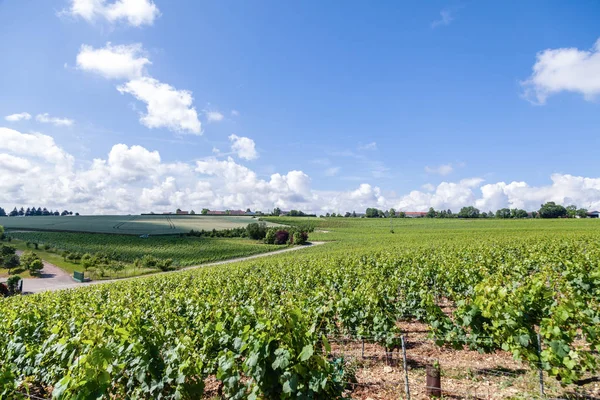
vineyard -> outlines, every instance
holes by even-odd
[[[29,392],[43,398],[157,398],[188,399],[221,397],[239,399],[374,397],[384,392],[381,388],[369,393],[357,386],[363,378],[340,352],[340,336],[369,348],[376,346],[387,354],[399,353],[402,335],[422,326],[429,341],[450,351],[447,363],[469,352],[508,356],[533,370],[541,369],[559,394],[593,390],[599,368],[600,334],[600,231],[596,221],[394,221],[392,230],[389,220],[318,220],[310,240],[331,240],[328,244],[296,253],[248,262],[63,291],[7,299],[0,302],[0,392],[13,397]],[[298,220],[277,219],[293,225]],[[522,392],[523,399],[534,396]]]
[[[206,238],[170,236],[151,236],[145,239],[130,235],[90,234],[83,234],[63,232],[11,232],[9,236],[23,241],[49,245],[56,249],[83,254],[88,253],[95,254],[100,253],[111,259],[129,263],[148,255],[163,259],[172,259],[175,266],[187,266],[247,256],[275,250],[278,246],[264,244],[253,240],[234,238]]]

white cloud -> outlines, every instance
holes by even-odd
[[[39,122],[44,123],[48,123],[52,124],[56,126],[71,126],[74,124],[74,120],[66,118],[51,117],[48,113],[44,113],[42,114],[38,114],[35,119]]]
[[[18,157],[13,156],[8,154],[4,154],[0,153],[0,171],[2,170],[9,171],[17,173],[22,173],[27,171],[32,168],[31,163],[26,159]]]
[[[23,113],[10,114],[12,115],[5,116],[5,120],[12,122],[17,122],[23,120],[27,120],[31,119],[32,116],[28,113],[26,112],[21,112]]]
[[[422,189],[424,189],[426,191],[430,192],[435,190],[435,186],[429,183],[422,185]]]
[[[439,19],[432,22],[431,25],[432,28],[436,28],[442,26],[446,26],[450,24],[454,19],[454,17],[451,10],[442,10],[440,13],[440,17]]]
[[[358,146],[359,150],[377,150],[377,144],[376,142],[372,142],[365,145],[360,145]]]
[[[88,45],[82,45],[76,59],[77,67],[83,70],[101,75],[108,79],[134,79],[143,76],[145,72],[145,66],[152,63],[145,55],[141,44],[121,45],[113,46],[109,41],[105,47],[96,49]]]
[[[89,166],[75,165],[73,157],[56,144],[52,137],[38,133],[29,134],[6,128],[0,128],[0,176],[10,175],[11,179],[0,179],[0,206],[42,204],[53,209],[66,208],[82,213],[124,214],[145,211],[171,211],[179,207],[189,209],[236,209],[248,207],[266,211],[276,206],[285,209],[298,209],[320,213],[353,211],[362,212],[369,206],[387,210],[391,207],[404,211],[425,211],[429,208],[458,210],[464,206],[473,205],[484,211],[507,207],[534,210],[547,201],[554,201],[563,205],[573,204],[590,209],[600,209],[600,177],[593,178],[554,173],[547,185],[534,186],[520,181],[487,183],[476,177],[453,182],[443,182],[436,186],[426,186],[423,191],[416,190],[404,195],[384,195],[379,187],[364,182],[346,191],[316,190],[311,187],[311,179],[305,172],[295,170],[284,173],[275,173],[266,179],[259,178],[256,172],[228,157],[225,161],[212,157],[193,163],[165,162],[158,152],[135,145],[115,144],[105,157],[96,159]]]
[[[425,171],[430,174],[438,174],[442,176],[445,176],[453,172],[454,168],[451,164],[444,164],[439,166],[433,167],[427,166],[425,167]]]
[[[223,120],[224,119],[224,115],[218,111],[212,111],[208,110],[210,111],[204,111],[205,114],[207,118],[208,122],[219,122]]]
[[[549,96],[564,91],[582,94],[586,100],[591,100],[600,93],[600,38],[591,50],[580,50],[576,48],[569,48],[547,49],[537,54],[536,61],[533,67],[533,73],[527,80],[521,83],[524,88],[524,94],[527,99],[538,104],[544,104]]]
[[[231,111],[231,115],[235,117],[239,116],[240,115],[239,111],[238,111],[234,109],[232,110]]]
[[[327,168],[324,172],[325,176],[330,176],[328,177],[336,176],[339,172],[341,168],[339,167],[329,167],[331,168]]]
[[[53,164],[62,169],[70,169],[73,164],[74,158],[63,150],[57,145],[52,137],[38,133],[27,134],[8,128],[0,127],[0,149],[19,156],[27,156],[42,160],[47,163]]]
[[[116,88],[122,93],[129,93],[147,105],[147,113],[141,116],[140,121],[142,124],[150,128],[157,128],[164,127],[178,132],[202,135],[201,126],[195,109],[192,105],[193,99],[191,92],[186,90],[177,90],[171,86],[149,77],[143,77],[141,78],[132,80]]]
[[[138,27],[142,25],[152,25],[155,19],[160,16],[160,12],[152,0],[119,0],[109,3],[105,0],[71,0],[71,7],[66,12],[74,16],[80,17],[91,23],[98,19],[104,19],[111,23],[121,20],[126,20],[129,25]]]
[[[198,135],[202,134],[201,123],[193,103],[192,93],[187,90],[179,90],[148,75],[145,69],[146,65],[151,64],[150,60],[144,56],[145,52],[140,44],[114,46],[108,42],[104,48],[96,49],[86,45],[82,46],[77,57],[78,68],[101,75],[109,79],[129,80],[116,88],[121,93],[128,93],[146,104],[148,111],[140,116],[140,123],[149,128],[167,128],[173,131]]]
[[[253,160],[259,157],[258,153],[255,148],[255,143],[252,139],[245,137],[240,137],[234,134],[233,134],[228,137],[231,142],[231,150],[235,153],[241,158],[247,160]]]

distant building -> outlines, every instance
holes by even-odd
[[[207,213],[207,215],[226,215],[226,212],[224,211],[209,210]]]
[[[592,212],[588,212],[587,215],[588,218],[600,218],[600,211],[590,211]]]
[[[427,212],[405,212],[405,216],[408,218],[424,218],[427,214]]]
[[[190,213],[187,211],[177,210],[176,213],[178,215],[187,215]]]
[[[246,212],[242,210],[228,210],[227,214],[232,215],[241,216],[246,215]]]

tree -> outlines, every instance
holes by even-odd
[[[330,217],[330,213],[328,211],[325,215],[325,217],[329,218]]]
[[[285,230],[278,230],[275,234],[275,239],[274,244],[279,245],[285,244],[288,242],[289,238],[289,232]]]
[[[542,218],[558,218],[567,216],[567,209],[561,205],[558,205],[553,202],[547,202],[541,206],[538,212],[541,219]]]
[[[346,212],[344,216],[346,218],[351,217],[351,213],[350,212]]]
[[[355,218],[357,217],[357,215],[355,211],[352,212],[352,217]]]
[[[265,237],[265,243],[270,244],[274,244],[275,242],[275,240],[276,230],[272,228],[268,230]]]
[[[395,218],[396,216],[396,210],[394,208],[390,208],[390,210],[388,212],[390,218]]]
[[[308,234],[305,232],[304,232],[296,231],[293,236],[293,240],[295,245],[303,245],[307,243],[308,238]]]
[[[29,270],[32,275],[38,274],[43,268],[43,263],[40,257],[35,253],[31,251],[25,251],[20,258],[20,265]]]
[[[14,210],[10,212],[9,216],[13,217],[18,215],[18,211],[16,207],[13,209]]]
[[[367,218],[376,218],[381,216],[380,214],[380,210],[379,210],[375,208],[367,208],[365,213]],[[382,215],[382,212],[381,213]]]
[[[246,230],[249,238],[256,240],[260,240],[265,238],[267,233],[267,228],[266,223],[262,222],[258,222],[260,223],[252,223],[247,226]]]
[[[574,205],[570,205],[566,207],[567,212],[567,216],[570,218],[575,218],[577,214],[577,207]]]
[[[436,212],[433,207],[430,207],[425,217],[428,218],[435,218],[437,213]]]
[[[586,218],[588,210],[584,208],[581,208],[577,210],[577,216],[580,218]],[[0,236],[1,238],[1,234]]]
[[[480,211],[476,208],[472,206],[467,206],[469,207],[463,207],[458,214],[459,219],[460,218],[479,218],[480,214]]]
[[[247,208],[246,213],[251,213],[251,209],[249,208]]]
[[[191,210],[189,214],[191,215],[195,215],[196,214],[194,210]]]
[[[277,208],[274,208],[273,213],[274,216],[279,216],[281,213],[281,209],[279,207],[275,207]]]
[[[2,217],[6,216],[6,212],[1,206],[0,208],[0,217]]]
[[[23,207],[21,207],[18,213],[19,216],[23,216],[25,215],[25,211]]]
[[[400,211],[398,214],[398,218],[406,218],[406,213],[404,211]]]
[[[335,218],[336,216],[337,218],[337,214],[335,212],[331,214],[331,217]]]
[[[203,215],[207,215],[210,210],[206,208],[204,208],[201,210],[201,214]]]
[[[3,263],[5,269],[6,267],[9,271],[9,275],[11,269],[16,268],[20,265],[20,261],[18,256],[15,253],[4,258],[4,262]]]
[[[511,217],[511,213],[510,209],[506,208],[502,208],[502,209],[497,210],[496,214],[496,218],[506,219]]]

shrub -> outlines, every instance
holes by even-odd
[[[276,230],[274,229],[269,229],[266,234],[265,239],[265,243],[270,244],[275,244],[275,240]]]
[[[10,295],[18,293],[19,282],[21,279],[21,277],[17,275],[8,278],[6,282],[6,286]]]
[[[20,258],[20,262],[23,267],[29,270],[32,275],[37,275],[43,268],[43,263],[40,257],[35,253],[31,251],[25,251]]]
[[[301,232],[299,231],[294,233],[294,244],[298,245],[302,245],[306,244],[308,239],[308,234],[305,232]]]
[[[49,244],[45,244],[44,246],[44,250],[48,251],[49,250],[53,247]]]
[[[275,239],[274,244],[280,245],[288,243],[289,235],[288,231],[284,230],[278,230],[275,234]]]
[[[251,223],[247,226],[246,231],[249,238],[256,240],[260,240],[265,238],[267,233],[267,228],[266,223],[262,222],[258,223]]]

